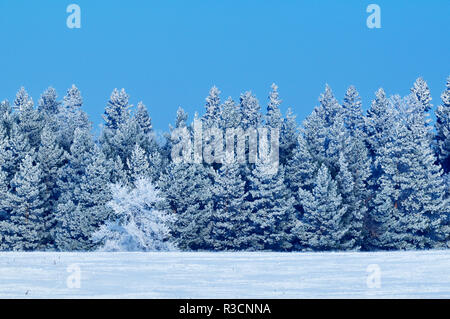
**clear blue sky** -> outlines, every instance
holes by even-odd
[[[330,84],[336,95],[341,100],[348,85],[354,84],[362,95],[365,109],[369,104],[375,90],[381,86],[389,93],[407,94],[416,77],[423,76],[431,87],[435,105],[440,102],[439,96],[450,73],[450,0],[421,1],[409,0],[334,1],[316,0],[302,1],[220,0],[161,1],[41,0],[0,0],[0,99],[12,99],[20,86],[25,86],[36,102],[45,87],[54,86],[61,97],[73,82],[82,90],[86,110],[97,129],[101,121],[101,115],[113,87],[126,88],[134,105],[141,100],[148,106],[156,128],[163,131],[172,123],[178,106],[184,107],[192,117],[194,111],[203,112],[204,100],[211,86],[216,84],[223,93],[223,98],[231,96],[237,100],[241,91],[250,90],[256,94],[264,108],[271,82],[278,83],[283,101],[283,112],[291,105],[300,122],[312,111],[326,82]],[[66,6],[76,2],[81,8],[82,28],[77,30],[66,28]],[[381,8],[382,29],[368,29],[366,25],[366,6],[376,2]]]

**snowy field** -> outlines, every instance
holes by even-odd
[[[381,298],[450,298],[450,251],[430,251],[422,252],[342,253],[69,253],[0,253],[0,298]]]

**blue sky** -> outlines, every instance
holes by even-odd
[[[195,111],[203,112],[204,100],[211,86],[218,86],[224,98],[231,96],[237,101],[241,92],[249,90],[256,94],[264,108],[272,81],[279,85],[284,111],[290,106],[298,116],[299,123],[311,112],[327,82],[340,100],[351,83],[357,87],[367,108],[377,88],[384,87],[388,93],[407,94],[416,77],[423,76],[431,88],[435,105],[440,102],[439,97],[450,71],[450,21],[450,0],[421,1],[407,0],[384,1],[320,0],[299,1],[215,0],[166,1],[40,0],[0,0],[0,99],[12,99],[20,86],[25,86],[36,102],[43,89],[54,86],[62,97],[73,82],[81,89],[86,109],[96,129],[101,122],[101,116],[112,89],[125,87],[134,105],[141,100],[148,106],[156,129],[165,130],[173,121],[177,107],[182,106],[192,116]],[[66,7],[74,2],[81,7],[82,29],[68,29]],[[381,7],[381,29],[368,29],[366,7],[374,2]]]

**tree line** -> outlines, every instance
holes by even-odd
[[[184,110],[179,107],[174,124],[162,139],[156,136],[148,110],[144,104],[131,105],[125,89],[113,91],[106,106],[101,134],[97,139],[92,133],[92,125],[84,111],[81,93],[76,86],[70,87],[60,101],[54,88],[46,89],[36,105],[23,87],[19,90],[13,102],[0,102],[0,250],[56,250],[60,251],[123,250],[270,250],[274,251],[385,250],[446,248],[450,246],[450,76],[438,105],[434,108],[429,88],[421,77],[416,80],[408,96],[388,95],[380,88],[367,111],[363,110],[360,96],[353,85],[348,88],[342,102],[338,101],[328,85],[320,96],[318,105],[299,127],[290,108],[283,116],[277,85],[272,85],[265,112],[252,92],[244,92],[236,102],[231,97],[223,100],[218,89],[213,86],[206,99],[204,114],[193,116],[206,128],[230,129],[269,128],[279,131],[279,164],[276,173],[266,162],[242,163],[233,158],[221,163],[173,161],[170,153],[182,140],[174,132],[180,128],[192,136],[194,131]],[[433,124],[429,117],[433,110],[436,118]],[[215,140],[203,140],[203,148]]]

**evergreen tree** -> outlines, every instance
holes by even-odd
[[[2,169],[0,164],[0,226],[2,222],[2,221],[7,219],[9,217],[8,206],[7,207],[8,201],[8,195],[10,191],[9,185],[9,181],[7,179],[7,175]],[[4,249],[1,243],[4,243],[2,235],[1,226],[0,227],[0,250]]]
[[[137,124],[137,133],[136,142],[140,147],[144,149],[146,153],[150,156],[160,156],[160,149],[158,144],[156,138],[152,125],[152,121],[145,105],[140,101],[137,106],[136,112],[134,116],[134,120]],[[159,166],[158,169],[162,169]]]
[[[150,174],[150,169],[148,160],[144,150],[140,147],[137,143],[127,164],[129,168],[130,176],[130,181],[133,183],[140,178],[148,178]]]
[[[389,129],[389,121],[391,118],[390,114],[390,110],[388,106],[389,103],[384,90],[381,87],[376,93],[376,99],[372,103],[370,108],[367,112],[365,127],[367,138],[367,142],[369,149],[370,156],[374,156],[377,150],[379,150],[385,142],[384,137],[385,136],[384,132]]]
[[[343,109],[334,96],[329,86],[327,85],[324,93],[319,97],[320,106],[315,108],[310,116],[304,121],[304,137],[310,149],[310,153],[314,155],[315,161],[320,164],[325,163],[330,173],[334,177],[338,170],[337,166],[343,142],[343,135],[345,131],[344,124]]]
[[[8,194],[4,204],[7,208],[9,215],[6,221],[1,222],[0,227],[3,239],[2,248],[10,250],[40,250],[45,248],[45,244],[44,239],[49,229],[46,229],[44,218],[45,204],[47,200],[46,194],[47,194],[45,185],[42,180],[42,173],[39,164],[34,161],[33,157],[26,155],[20,166],[19,170],[11,182],[11,190]]]
[[[67,156],[66,152],[58,145],[55,134],[51,130],[47,125],[43,130],[41,136],[41,142],[39,148],[37,152],[37,160],[40,164],[41,169],[43,173],[46,185],[49,190],[52,190],[52,198],[57,197],[56,191],[58,177],[60,176],[60,169],[65,163]]]
[[[88,168],[92,163],[94,158],[99,156],[95,152],[96,148],[92,136],[88,130],[80,128],[76,128],[74,134],[73,142],[67,155],[67,161],[61,169],[60,177],[58,183],[60,194],[56,207],[55,216],[56,214],[57,224],[54,230],[54,236],[56,245],[59,250],[64,250],[68,251],[75,250],[87,250],[92,248],[91,244],[88,240],[90,237],[88,230],[92,221],[91,217],[88,211],[84,210],[84,202],[87,198],[83,198],[80,189],[85,181]],[[108,181],[104,180],[104,185],[108,185]],[[103,162],[104,168],[108,166]]]
[[[446,174],[445,174],[443,178],[444,178],[444,185],[446,186],[446,190],[444,198],[449,199],[450,199],[450,174],[448,173]],[[449,233],[450,235],[450,232],[448,232]]]
[[[80,184],[87,167],[91,162],[94,155],[95,144],[92,135],[87,129],[77,128],[74,133],[74,137],[73,142],[68,153],[68,160],[61,173],[61,180],[59,185],[62,190],[71,193],[73,192],[75,186]]]
[[[221,109],[220,120],[220,122],[219,127],[224,130],[231,128],[236,128],[240,127],[241,120],[242,114],[240,111],[239,106],[235,104],[234,100],[230,97],[224,102]]]
[[[432,106],[431,101],[432,99],[430,91],[426,81],[424,81],[422,77],[418,77],[420,78],[417,78],[412,88],[411,89],[411,93],[416,97],[419,102],[418,106],[420,106],[423,112],[428,112],[431,110]]]
[[[94,149],[94,155],[91,163],[87,166],[86,171],[79,186],[79,203],[84,213],[85,211],[90,218],[89,228],[84,232],[83,236],[87,243],[92,244],[91,236],[94,231],[102,224],[110,218],[112,214],[111,208],[107,204],[111,199],[111,194],[110,185],[108,184],[110,173],[109,166],[105,157],[101,150],[96,146]]]
[[[349,141],[349,132],[346,128],[345,123],[345,118],[343,109],[334,96],[329,86],[326,86],[325,91],[319,98],[320,106],[316,107],[303,123],[303,128],[298,139],[299,144],[293,156],[288,168],[289,175],[287,179],[289,181],[298,180],[289,186],[296,192],[301,182],[300,175],[303,175],[304,184],[311,187],[311,182],[315,177],[306,175],[302,171],[296,172],[293,164],[298,165],[303,165],[303,169],[307,169],[306,174],[310,172],[317,171],[322,164],[326,165],[329,172],[334,179],[339,171],[339,159],[342,153],[346,152],[347,145]],[[299,163],[300,160],[308,162]],[[295,177],[296,173],[299,176]]]
[[[205,106],[206,112],[202,119],[204,128],[218,127],[219,123],[220,113],[221,115],[220,100],[220,91],[217,87],[213,86],[210,90],[207,98],[206,99],[206,104]]]
[[[343,204],[347,206],[347,212],[344,219],[350,230],[348,234],[349,238],[353,240],[355,244],[355,248],[360,248],[363,244],[363,234],[364,230],[363,223],[367,216],[370,194],[368,190],[369,178],[371,174],[371,160],[367,143],[365,120],[363,115],[361,99],[355,88],[351,85],[345,94],[343,106],[344,114],[344,123],[348,133],[343,136],[343,144],[341,154],[339,160],[339,171],[336,179],[338,182],[338,190],[342,197]]]
[[[183,108],[179,107],[177,113],[175,123],[175,127],[169,124],[169,128],[170,132],[165,135],[166,139],[166,143],[164,147],[162,152],[166,158],[170,159],[173,147],[179,143],[181,137],[179,133],[185,129],[190,132],[190,128],[187,124],[188,115]]]
[[[49,87],[41,96],[39,100],[38,107],[39,112],[48,116],[55,115],[57,114],[61,103],[57,101],[57,93],[55,89],[51,87]]]
[[[118,155],[113,163],[111,175],[111,181],[113,184],[117,184],[126,185],[128,182],[128,176],[121,159]]]
[[[213,202],[212,181],[213,171],[200,164],[182,163],[171,163],[167,169],[167,173],[163,175],[159,183],[164,198],[163,207],[167,212],[175,214],[176,220],[171,227],[175,242],[179,248],[186,250],[210,250],[215,248],[211,244],[212,219],[213,211]]]
[[[271,128],[281,129],[282,123],[282,115],[280,109],[280,107],[282,100],[279,98],[278,87],[274,82],[271,86],[272,90],[269,95],[269,102],[267,107],[267,111],[265,119],[266,125]]]
[[[364,227],[363,231],[364,239],[364,249],[368,250],[373,248],[370,247],[371,238],[376,232],[377,222],[372,219],[375,209],[374,198],[380,186],[379,181],[383,171],[379,161],[376,160],[382,150],[390,140],[390,135],[394,122],[395,114],[392,102],[387,98],[384,90],[380,87],[375,94],[375,98],[372,102],[371,106],[367,113],[365,124],[365,129],[366,143],[369,154],[370,162],[370,175],[367,181],[367,187],[368,197],[367,202],[368,208],[368,212],[364,219]]]
[[[32,100],[28,95],[24,88],[22,87],[17,94],[15,101],[15,105],[18,111],[18,127],[21,133],[28,141],[31,147],[36,148],[39,144],[40,140],[40,134],[42,127],[43,122],[38,111],[34,108],[34,104]]]
[[[120,124],[127,121],[130,116],[130,112],[129,97],[123,88],[119,93],[118,89],[114,89],[112,93],[104,114],[103,118],[105,122],[105,127],[109,129],[113,132],[119,129]]]
[[[81,108],[83,104],[81,93],[75,85],[71,85],[73,86],[68,90],[66,95],[64,96],[62,105],[58,108],[57,121],[59,130],[58,131],[58,142],[64,150],[69,151],[74,139],[76,128],[88,131],[91,129],[91,125],[85,112]]]
[[[12,179],[18,170],[18,168],[23,160],[27,155],[33,156],[34,152],[30,145],[29,141],[17,124],[13,123],[11,131],[9,140],[6,141],[6,153],[2,154],[4,160],[4,164],[3,168],[8,175],[8,179]]]
[[[164,160],[163,156],[160,151],[156,151],[149,154],[147,159],[149,163],[149,173],[150,180],[154,183],[156,183],[160,178],[163,173],[166,163]]]
[[[130,113],[129,97],[123,88],[120,92],[116,89],[114,89],[106,107],[103,117],[105,123],[100,140],[102,148],[108,159],[115,159],[118,155],[121,159],[122,163],[127,163],[127,160],[131,154],[133,148],[137,137],[138,127],[137,121],[133,120]]]
[[[2,126],[0,126],[0,167],[5,176],[7,183],[11,180],[14,175],[17,168],[16,163],[13,161],[15,160],[11,143],[8,135],[6,129]],[[18,158],[17,163],[20,163],[20,160]]]
[[[160,151],[155,139],[152,128],[151,119],[144,104],[140,102],[137,107],[136,114],[131,117],[130,108],[132,107],[128,102],[128,96],[124,90],[118,91],[116,88],[113,92],[106,108],[104,117],[105,123],[100,140],[103,150],[108,160],[118,163],[117,159],[120,158],[120,162],[123,164],[124,174],[131,176],[134,174],[131,170],[132,169],[128,164],[132,163],[133,152],[136,144],[148,155],[155,159],[160,158]],[[163,168],[160,166],[152,168],[154,175],[159,176],[159,171]],[[163,165],[156,160],[154,164]]]
[[[310,152],[309,147],[304,136],[303,131],[298,137],[298,142],[293,152],[293,156],[288,161],[286,168],[286,174],[285,183],[292,193],[295,200],[295,208],[299,211],[301,211],[301,198],[299,198],[299,189],[311,191],[315,184],[315,177],[319,168],[318,163]]]
[[[6,135],[8,135],[11,129],[14,119],[13,109],[8,101],[4,101],[0,102],[0,130],[3,130]]]
[[[119,128],[112,134],[112,130],[105,128],[104,133],[101,140],[103,150],[108,159],[115,159],[118,155],[124,164],[127,164],[128,160],[132,155],[133,150],[135,146],[138,142],[139,132],[139,127],[135,119],[130,117],[126,121],[119,124]],[[129,170],[129,167],[125,167],[126,170]],[[103,139],[107,136],[110,136],[106,139]]]
[[[183,108],[179,107],[177,111],[176,121],[175,124],[175,128],[179,128],[186,127],[187,125],[188,114],[185,112]]]
[[[92,237],[93,233],[98,230],[100,226],[112,217],[112,210],[106,205],[111,199],[111,191],[109,187],[110,172],[108,163],[104,155],[96,145],[95,147],[77,158],[71,157],[72,162],[76,167],[75,173],[77,169],[85,171],[77,177],[81,180],[77,183],[72,183],[67,191],[61,196],[57,210],[58,223],[58,228],[55,234],[56,243],[59,250],[67,251],[76,250],[92,250],[97,246]],[[76,134],[76,138],[72,150],[86,146],[87,142],[81,143],[77,140],[83,137],[81,134]]]
[[[439,162],[444,170],[448,174],[450,171],[450,75],[447,79],[446,88],[441,95],[442,103],[443,104],[439,105],[436,111],[436,121],[435,125],[436,129],[436,133],[437,155]]]
[[[150,116],[146,107],[142,102],[139,102],[137,106],[137,110],[135,116],[136,121],[141,129],[142,133],[146,135],[151,134],[153,130],[152,123]]]
[[[16,92],[16,96],[14,100],[14,108],[16,111],[20,111],[22,107],[28,107],[30,104],[33,105],[33,102],[31,98],[28,94],[24,87],[21,87],[17,93]]]
[[[339,193],[342,199],[342,204],[347,208],[345,213],[342,217],[342,224],[344,229],[348,230],[342,239],[345,243],[346,249],[360,249],[363,245],[363,225],[367,212],[365,193],[366,189],[364,184],[364,180],[360,178],[358,172],[350,169],[352,163],[348,163],[343,154],[341,156],[339,162],[340,170],[336,177],[337,185]]]
[[[241,124],[243,129],[245,130],[249,128],[256,128],[260,126],[261,122],[262,116],[260,112],[260,106],[258,100],[253,96],[251,92],[246,92],[240,96],[240,107],[242,115],[241,120]]]
[[[295,226],[293,232],[298,239],[300,249],[320,251],[333,250],[343,250],[352,248],[355,243],[351,240],[346,240],[346,236],[349,230],[346,226],[344,219],[347,207],[342,203],[342,199],[338,192],[336,183],[332,178],[326,166],[322,165],[317,174],[315,185],[312,191],[299,190],[304,212],[303,216],[298,221]]]
[[[294,150],[297,145],[298,131],[297,126],[296,117],[290,108],[287,111],[286,115],[282,122],[280,136],[279,151],[280,163],[285,166],[289,159],[292,158]]]
[[[41,138],[41,142],[37,154],[37,161],[40,165],[42,173],[42,180],[46,187],[47,194],[46,195],[47,200],[46,202],[43,216],[46,224],[46,229],[50,230],[46,235],[46,244],[48,248],[52,248],[54,244],[53,231],[56,225],[56,204],[60,195],[60,189],[58,186],[62,172],[62,167],[65,165],[67,156],[66,152],[58,145],[55,134],[47,125],[42,131]]]
[[[350,86],[347,90],[345,95],[343,104],[342,105],[344,113],[346,126],[350,132],[354,134],[354,132],[363,133],[364,131],[364,118],[362,110],[362,103],[359,94],[354,86]]]
[[[285,118],[284,119],[281,113],[280,106],[282,101],[279,97],[278,86],[272,83],[272,90],[269,95],[269,102],[265,119],[266,125],[269,129],[269,140],[273,130],[278,130],[279,140],[277,141],[279,149],[279,160],[282,165],[286,164],[288,159],[292,157],[292,152],[296,145],[297,133],[297,126],[295,117],[289,108]]]
[[[371,219],[375,222],[369,240],[372,248],[387,249],[420,249],[436,247],[444,241],[443,224],[448,218],[448,202],[443,199],[444,184],[439,167],[435,165],[435,158],[429,143],[428,134],[429,128],[426,124],[425,116],[417,105],[422,102],[412,95],[404,99],[394,98],[391,104],[394,116],[390,124],[392,125],[387,142],[377,153],[376,161],[382,169],[378,182],[379,187],[374,200],[375,207],[371,213]]]
[[[194,116],[194,123],[201,123],[202,127],[202,147],[201,151],[203,155],[208,154],[203,159],[204,163],[216,169],[221,165],[217,162],[222,160],[221,152],[223,151],[223,145],[224,131],[218,131],[221,124],[221,117],[222,113],[220,101],[220,93],[221,93],[217,87],[213,86],[210,90],[208,97],[206,98],[205,113],[200,120],[196,112]],[[194,135],[195,126],[192,129]],[[200,152],[200,148],[195,151]]]
[[[275,174],[271,163],[265,163],[262,161],[258,161],[254,169],[249,177],[249,197],[246,205],[246,210],[245,214],[248,214],[253,227],[252,233],[248,235],[250,246],[245,249],[258,250],[290,250],[292,246],[291,230],[294,218],[294,200],[288,191],[284,184],[284,170],[281,166]]]
[[[213,198],[214,204],[213,225],[211,237],[212,242],[211,245],[214,250],[235,250],[248,249],[250,243],[246,242],[251,230],[251,226],[249,218],[244,212],[244,206],[246,194],[245,189],[245,182],[241,176],[239,164],[228,153],[226,161],[219,170],[214,179]]]
[[[336,145],[336,129],[331,132],[333,125],[341,124],[341,129],[343,124],[342,112],[338,103],[334,97],[329,86],[326,86],[325,91],[319,99],[321,105],[315,108],[312,113],[308,116],[304,122],[292,153],[286,165],[286,184],[295,200],[294,206],[300,215],[303,214],[302,201],[300,189],[308,191],[312,191],[315,184],[315,180],[318,169],[323,164],[329,166],[333,165],[333,172],[338,171],[336,167],[338,158],[329,158],[329,149],[331,145]],[[339,137],[343,132],[337,132]],[[341,150],[335,150],[340,154]]]
[[[59,128],[58,115],[61,107],[61,103],[57,99],[57,94],[55,88],[49,87],[41,96],[38,103],[38,111],[41,117],[43,122],[43,126],[48,128],[55,133],[59,132]],[[57,139],[58,141],[58,137],[56,134]]]

